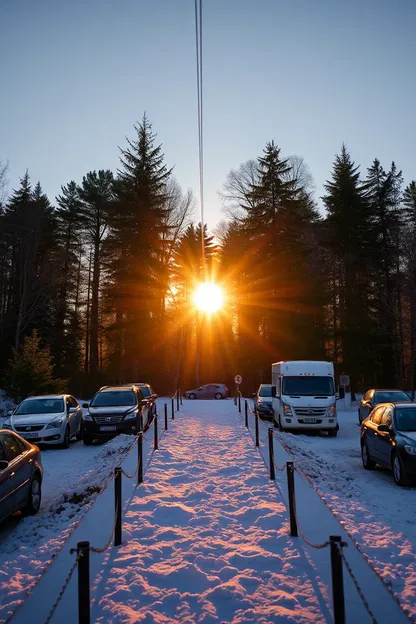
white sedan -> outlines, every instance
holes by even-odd
[[[13,411],[9,414],[9,418],[3,423],[3,428],[14,431],[27,440],[37,444],[58,445],[68,448],[72,437],[80,439],[82,435],[82,410],[75,398],[70,395],[62,394],[58,395],[36,396],[27,398]]]

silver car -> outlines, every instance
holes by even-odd
[[[187,390],[184,394],[185,398],[192,399],[223,399],[228,397],[228,387],[224,384],[218,384],[211,383],[202,386],[196,389],[191,390]]]
[[[254,403],[254,409],[258,416],[265,418],[273,418],[272,395],[272,384],[261,384],[257,392],[253,395]]]
[[[68,394],[29,397],[22,402],[10,415],[3,425],[4,429],[12,430],[27,440],[37,444],[60,445],[68,449],[71,438],[82,439],[82,410],[75,398]]]

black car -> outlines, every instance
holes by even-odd
[[[410,480],[416,477],[416,403],[405,403],[387,403],[378,405],[361,424],[361,455],[364,468],[368,470],[373,469],[377,463],[392,470],[396,485],[407,485]]]
[[[0,430],[0,521],[16,511],[20,511],[25,515],[36,514],[40,508],[41,500],[41,490],[43,471],[40,451],[38,447],[25,440],[11,430]]]
[[[85,445],[90,445],[97,438],[110,437],[122,433],[135,433],[143,430],[148,426],[151,419],[151,402],[145,398],[139,387],[133,386],[125,386],[103,387],[96,393],[89,404],[84,404],[83,409],[88,408],[88,412],[83,414],[83,440]]]
[[[397,402],[411,402],[411,399],[407,393],[402,390],[396,389],[369,389],[360,402],[358,410],[358,418],[360,424],[369,414],[375,406],[382,403]]]
[[[136,385],[141,390],[143,394],[145,399],[149,400],[151,403],[151,411],[153,416],[155,416],[157,412],[156,400],[158,396],[153,390],[150,384],[142,382],[138,382],[130,385]]]

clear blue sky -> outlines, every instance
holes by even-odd
[[[357,164],[367,167],[376,156],[387,168],[393,158],[403,170],[406,182],[416,177],[416,91],[415,72],[416,50],[416,0],[204,0],[204,103],[206,218],[211,227],[222,217],[218,194],[228,171],[247,159],[259,156],[267,140],[274,139],[285,154],[303,155],[314,177],[318,198],[330,173],[334,155],[344,140]],[[124,146],[124,136],[132,136],[133,125],[146,110],[164,150],[168,166],[175,165],[175,175],[182,187],[198,190],[194,9],[194,0],[0,0],[1,113],[0,118],[0,159],[9,160],[11,188],[28,167],[33,181],[40,181],[51,200],[70,179],[78,181],[90,169],[107,168],[117,170],[119,145]]]

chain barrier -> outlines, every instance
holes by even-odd
[[[50,623],[55,612],[62,598],[71,579],[76,567],[77,567],[78,563],[82,556],[82,552],[79,552],[72,566],[55,601],[46,619],[44,624],[48,624]],[[70,554],[77,552],[77,549],[71,549]]]
[[[102,547],[95,547],[90,545],[89,549],[90,549],[91,552],[98,553],[100,554],[106,551],[110,546],[113,540],[113,539],[115,532],[117,521],[117,519],[119,508],[118,504],[114,515],[114,522],[112,531],[110,536],[108,540],[104,546]]]
[[[342,559],[349,574],[355,587],[360,598],[371,620],[372,624],[377,624],[377,621],[369,605],[367,600],[364,595],[358,582],[346,558],[342,548],[341,549],[337,543],[337,547]],[[344,542],[341,546],[345,546]]]
[[[127,473],[121,466],[121,472],[125,477],[130,479],[134,478],[137,474],[141,465],[141,458],[140,461],[137,462],[137,465],[135,470],[133,474]]]
[[[286,462],[283,466],[279,467],[275,462],[273,462],[275,469],[276,469],[280,472],[284,472],[286,469]]]

